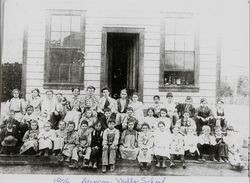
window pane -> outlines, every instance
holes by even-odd
[[[81,21],[81,17],[79,16],[71,16],[71,31],[76,32],[80,32]]]
[[[175,36],[173,35],[166,35],[165,46],[165,50],[170,50],[174,51],[175,49]]]
[[[184,68],[184,53],[180,52],[182,53],[175,52],[175,66],[174,64],[175,69],[179,70],[183,70]]]
[[[71,36],[70,34],[71,40],[71,45],[69,46],[76,47],[81,47],[81,40],[82,42],[81,37],[82,37],[81,33],[75,32],[71,32]]]
[[[57,15],[51,17],[51,31],[61,31],[61,16],[55,16]]]
[[[175,34],[175,19],[171,18],[169,18],[165,20],[165,28],[166,32],[164,33],[169,34]]]
[[[79,82],[80,82],[81,78],[81,65],[78,63],[73,63],[71,66],[71,80],[70,78],[71,82],[76,82],[74,83]]]
[[[71,65],[67,64],[62,64],[58,65],[59,67],[59,76],[60,82],[68,82],[69,80],[69,73],[70,75],[69,70],[69,66]]]
[[[194,51],[194,44],[195,40],[194,42],[194,36],[185,36],[185,51]]]
[[[186,35],[193,35],[195,30],[195,26],[194,21],[193,19],[186,19],[186,23],[185,32]]]
[[[49,77],[49,82],[58,82],[59,80],[59,73],[58,64],[53,63],[51,64],[49,70],[50,68]]]
[[[165,69],[170,70],[168,69],[173,69],[174,67],[174,52],[166,52],[165,57]]]
[[[175,44],[175,50],[182,51],[184,51],[184,43],[185,37],[181,35],[176,35]]]
[[[58,64],[65,63],[69,63],[69,51],[64,49],[56,48],[50,48],[50,60],[52,64]]]
[[[51,32],[51,37],[50,46],[59,47],[61,46],[61,40],[60,37],[61,39],[60,35],[61,37],[60,32]]]
[[[176,34],[185,34],[185,28],[186,24],[185,23],[186,19],[176,19]]]
[[[65,47],[69,47],[70,45],[70,32],[62,32],[61,34],[62,46]]]
[[[70,16],[61,16],[62,18],[62,31],[70,31]]]
[[[187,53],[186,51],[185,56],[185,69],[188,70],[194,70],[195,65],[194,56],[194,52]]]

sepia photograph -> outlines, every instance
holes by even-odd
[[[121,183],[153,183],[158,181],[142,179],[138,182],[132,180],[133,176],[157,177],[168,176],[245,177],[249,176],[249,11],[250,3],[246,0],[116,0],[1,0],[1,43],[0,58],[1,62],[0,97],[0,174],[20,175],[80,175],[101,176],[105,175],[117,177],[114,182]],[[70,181],[58,179],[52,183],[69,183]],[[131,180],[119,180],[120,176],[131,176]],[[84,178],[81,183],[93,183]],[[163,179],[157,182],[167,182]]]

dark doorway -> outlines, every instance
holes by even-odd
[[[139,62],[138,64],[139,58],[139,34],[133,33],[107,33],[107,55],[108,77],[108,85],[111,90],[111,94],[113,98],[119,98],[121,89],[127,88],[129,96],[133,91],[138,91],[138,78],[139,74],[138,72]]]

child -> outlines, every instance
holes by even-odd
[[[153,98],[153,102],[154,102],[153,106],[155,113],[155,117],[159,117],[160,115],[160,109],[164,107],[163,106],[160,102],[160,96],[159,95],[155,95]]]
[[[225,116],[224,108],[223,104],[224,104],[223,100],[219,98],[217,101],[216,110],[215,116],[216,122],[216,126],[220,126],[221,127],[223,132],[225,132],[227,126],[227,122]]]
[[[116,121],[117,126],[121,125],[120,126],[120,128],[118,128],[120,131],[121,132],[126,129],[127,129],[128,121],[134,121],[135,125],[134,123],[134,129],[140,129],[140,124],[138,124],[138,121],[134,116],[133,108],[132,107],[128,107],[126,113],[123,117],[124,118],[120,118],[118,121],[117,123]],[[121,115],[120,117],[122,117]]]
[[[138,139],[138,146],[139,150],[138,159],[139,165],[141,170],[148,169],[146,170],[150,170],[151,166],[152,158],[153,151],[152,153],[153,145],[153,137],[151,133],[150,131],[149,133],[149,125],[145,123],[141,125],[142,131],[143,132],[139,132]]]
[[[84,121],[84,120],[88,122],[89,130],[91,130],[91,132],[94,128],[94,124],[95,124],[97,119],[95,115],[94,116],[94,111],[92,111],[90,107],[86,107],[85,110],[84,115],[83,113],[81,120],[80,118],[80,122]]]
[[[70,162],[70,158],[72,157],[72,152],[73,150],[76,146],[77,133],[74,129],[75,129],[75,123],[73,121],[69,121],[67,125],[67,133],[65,138],[64,139],[64,146],[62,152],[62,158],[58,161],[63,162],[63,161],[67,162]]]
[[[72,98],[70,99],[69,100],[71,108],[73,108],[76,104],[77,106],[77,108],[79,112],[80,112],[82,104],[82,99],[80,97],[80,88],[76,87],[74,88],[72,88]]]
[[[224,138],[225,143],[228,144],[228,158],[229,162],[233,168],[239,171],[241,171],[244,167],[244,165],[240,157],[241,155],[239,149],[239,141],[237,137],[236,139],[236,134],[233,127],[232,126],[228,126],[226,130],[227,134]]]
[[[166,159],[169,158],[170,158],[169,147],[169,135],[170,133],[166,131],[165,124],[164,122],[160,121],[158,124],[158,126],[159,130],[155,131],[154,134],[154,148],[153,146],[155,157],[156,155],[157,162],[156,167],[160,167],[162,164],[162,168],[166,168]]]
[[[17,89],[13,89],[12,92],[13,98],[11,98],[11,99],[7,101],[6,106],[8,110],[7,109],[7,113],[11,111],[9,110],[13,110],[15,113],[15,119],[20,122],[22,118],[25,113],[26,104],[23,98],[20,98],[20,91]]]
[[[173,100],[173,95],[170,91],[168,94],[167,92],[166,99],[165,108],[167,109],[169,117],[172,119],[172,122],[174,126],[177,120],[178,120],[178,116],[176,107],[176,103]]]
[[[29,130],[25,132],[23,139],[24,144],[22,146],[20,150],[20,154],[33,155],[35,155],[38,151],[38,133],[39,135],[38,126],[38,122],[36,120],[32,120],[30,123],[30,128]]]
[[[197,130],[197,135],[199,136],[202,130],[202,127],[205,125],[211,126],[210,127],[213,133],[215,123],[212,111],[207,105],[207,100],[204,98],[203,97],[200,101],[200,105],[196,111],[196,118],[195,118]]]
[[[16,127],[16,130],[19,131],[20,131],[20,122],[15,119],[15,112],[14,110],[10,110],[8,114],[8,118],[5,119],[0,126],[1,131],[2,130],[7,127],[7,124],[11,124]]]
[[[18,144],[19,140],[20,142],[20,134],[17,130],[17,127],[12,123],[7,123],[6,129],[5,127],[0,133],[0,138],[2,147],[1,152],[4,154],[11,154],[11,155],[16,153],[17,152]]]
[[[170,141],[169,149],[170,153],[170,168],[174,168],[175,167],[174,158],[176,155],[181,157],[182,166],[184,169],[186,168],[184,156],[184,149],[185,145],[184,142],[184,138],[182,134],[180,134],[180,127],[176,126],[174,126],[173,130],[173,134],[171,134]]]
[[[58,128],[55,132],[55,135],[53,149],[53,155],[57,155],[61,153],[64,145],[64,140],[67,134],[66,126],[66,122],[64,121],[60,121],[59,124],[59,130]]]
[[[214,155],[215,157],[215,146],[216,144],[215,137],[209,133],[211,133],[211,130],[209,126],[205,125],[202,128],[202,132],[203,132],[199,137],[198,144],[197,146],[200,153],[200,156],[201,160],[205,161],[204,154],[209,154],[212,161],[216,161]]]
[[[102,162],[102,171],[104,174],[107,170],[107,166],[110,165],[110,170],[112,173],[115,169],[116,152],[119,138],[119,132],[115,127],[114,129],[115,123],[116,122],[112,119],[108,121],[108,127],[103,133],[103,141]]]
[[[40,131],[38,136],[39,142],[38,140],[39,144],[39,154],[37,155],[41,156],[44,155],[44,157],[49,157],[49,151],[52,150],[54,138],[55,138],[55,131],[51,129],[51,123],[47,122],[46,124],[45,122],[44,129]]]
[[[223,162],[227,162],[228,156],[228,145],[224,142],[224,138],[221,130],[221,127],[219,126],[215,128],[215,134],[216,144],[216,148],[214,148],[218,151],[216,153],[218,157],[218,161],[220,162],[225,161]]]
[[[160,114],[158,120],[157,118],[158,123],[160,121],[164,122],[167,132],[170,132],[170,130],[172,123],[171,119],[168,115],[167,113],[167,109],[165,108],[161,108],[160,110]],[[157,126],[156,126],[157,128],[159,127]]]
[[[45,93],[46,95],[44,99],[42,100],[41,105],[41,112],[46,112],[48,115],[47,119],[50,120],[53,112],[55,111],[56,103],[56,101],[54,97],[54,93],[53,90],[47,90]]]
[[[132,98],[132,100],[130,102],[129,107],[132,107],[135,115],[135,117],[139,122],[139,124],[142,124],[144,120],[143,107],[143,103],[140,101],[138,101],[139,95],[137,93],[133,93]]]
[[[92,164],[93,166],[94,167],[92,168],[97,169],[97,167],[100,162],[100,158],[102,154],[102,152],[103,130],[101,130],[101,123],[102,122],[98,121],[97,122],[94,126],[94,131],[92,131],[91,136],[91,151],[89,167],[91,167]]]
[[[191,97],[192,96],[187,96],[185,100],[185,101],[184,105],[183,103],[179,104],[176,106],[179,117],[180,118],[182,118],[184,114],[184,113],[186,110],[189,114],[190,118],[194,119],[195,113],[195,109],[193,105],[193,101]]]
[[[73,107],[72,111],[67,112],[66,116],[65,116],[64,120],[67,124],[69,121],[73,121],[75,124],[75,130],[77,130],[79,126],[80,116],[81,118],[81,112],[79,112],[79,103],[78,105],[77,100],[73,106]]]
[[[83,100],[83,103],[84,107],[91,107],[89,108],[93,111],[96,111],[99,103],[99,99],[97,98],[95,94],[95,90],[96,90],[94,86],[88,86],[86,90],[87,90],[87,93]]]
[[[79,158],[83,158],[83,163],[81,167],[81,168],[86,167],[87,167],[89,162],[91,150],[90,146],[91,144],[91,133],[88,128],[88,122],[83,120],[78,131],[77,132],[77,137],[75,142],[76,146],[73,150],[72,153],[72,158],[71,158],[73,163],[70,166],[69,164],[69,168],[78,168],[78,164]]]
[[[108,88],[104,88],[101,90],[103,97],[101,97],[99,102],[98,111],[96,112],[103,113],[104,113],[104,109],[109,108],[110,108],[111,112],[111,113],[115,113],[117,109],[117,104],[116,100],[112,98],[108,95],[110,95],[110,89]]]
[[[138,154],[138,150],[137,145],[138,145],[137,138],[137,133],[134,129],[134,123],[133,121],[129,121],[128,124],[128,128],[124,131],[123,132],[121,136],[120,143],[120,150],[121,158],[124,159],[132,160],[136,160]]]
[[[155,108],[151,107],[147,109],[147,115],[144,119],[144,123],[145,123],[149,124],[150,128],[150,129],[153,133],[154,129],[155,131],[157,120],[158,119],[154,117],[155,115],[154,109]]]
[[[185,111],[182,118],[177,121],[176,124],[177,125],[179,125],[181,129],[181,133],[185,134],[186,136],[187,132],[187,129],[190,128],[195,129],[196,131],[196,126],[195,121],[191,118],[188,116],[190,115],[188,111]]]
[[[192,128],[187,128],[187,133],[184,137],[185,147],[184,146],[185,152],[185,156],[187,157],[191,157],[196,159],[197,160],[198,160],[199,152],[198,147],[197,149],[198,140],[198,136],[196,134],[196,129]]]
[[[107,129],[108,127],[108,121],[112,119],[113,121],[116,117],[115,113],[112,113],[110,107],[109,109],[108,107],[104,109],[104,115],[101,116],[99,120],[101,121],[102,129],[103,130]]]
[[[33,114],[34,114],[37,118],[41,111],[41,104],[42,100],[40,96],[40,90],[37,88],[34,89],[30,92],[32,93],[31,98],[27,100],[27,106],[31,105],[32,106],[34,110]]]
[[[26,109],[26,113],[23,117],[20,124],[21,132],[21,137],[23,137],[24,133],[30,128],[30,124],[32,120],[37,120],[37,116],[33,114],[34,109],[33,106],[27,106]]]
[[[44,112],[40,112],[42,113],[38,116],[38,123],[39,131],[43,130],[44,128],[45,123],[49,122],[48,121],[48,114],[45,110]]]

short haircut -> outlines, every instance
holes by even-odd
[[[173,97],[173,94],[170,92],[169,91],[166,95],[166,97]]]
[[[161,107],[160,112],[163,111],[167,113],[168,113],[167,109],[166,108],[162,108]]]
[[[30,109],[34,110],[34,107],[32,105],[28,105],[26,108],[26,113],[28,109]]]
[[[202,128],[202,131],[207,130],[211,131],[211,130],[210,126],[206,125],[205,124]]]
[[[161,123],[162,124],[165,126],[165,123],[163,121],[159,121],[158,123],[158,127]]]
[[[12,90],[12,95],[16,90],[20,95],[20,90],[16,88]]]
[[[143,123],[141,126],[142,129],[144,125],[145,126],[149,129],[150,127],[148,123]]]
[[[50,89],[51,90],[48,90],[44,93],[46,94],[50,92],[53,94],[54,94],[54,91]]]
[[[67,126],[72,125],[75,127],[75,123],[73,121],[69,121],[67,125]]]
[[[80,93],[80,88],[78,87],[73,87],[72,89],[72,93],[75,89],[78,89]]]
[[[106,111],[107,112],[111,112],[111,109],[108,107],[103,110],[105,114]]]
[[[110,89],[107,87],[103,87],[105,88],[102,88],[101,92],[103,93],[104,90],[108,90],[110,93]]]
[[[160,101],[160,96],[158,95],[154,95],[153,98],[154,99],[158,98]]]
[[[11,112],[15,114],[15,110],[11,109],[9,111],[10,114]]]
[[[115,125],[115,120],[111,118],[111,119],[108,120],[108,125],[110,123],[114,123]]]
[[[58,124],[62,123],[60,122],[64,123],[66,127],[66,122],[63,120],[61,120],[61,121],[60,120]]]
[[[127,107],[127,111],[134,111],[132,107]]]
[[[87,87],[86,90],[91,89],[95,90],[97,89],[93,86],[91,85]]]
[[[86,124],[88,127],[88,121],[84,120],[82,121],[80,126],[83,126],[81,125]]]
[[[34,93],[32,92],[37,91],[39,97],[40,93],[40,90],[37,88],[35,88],[30,92]]]

